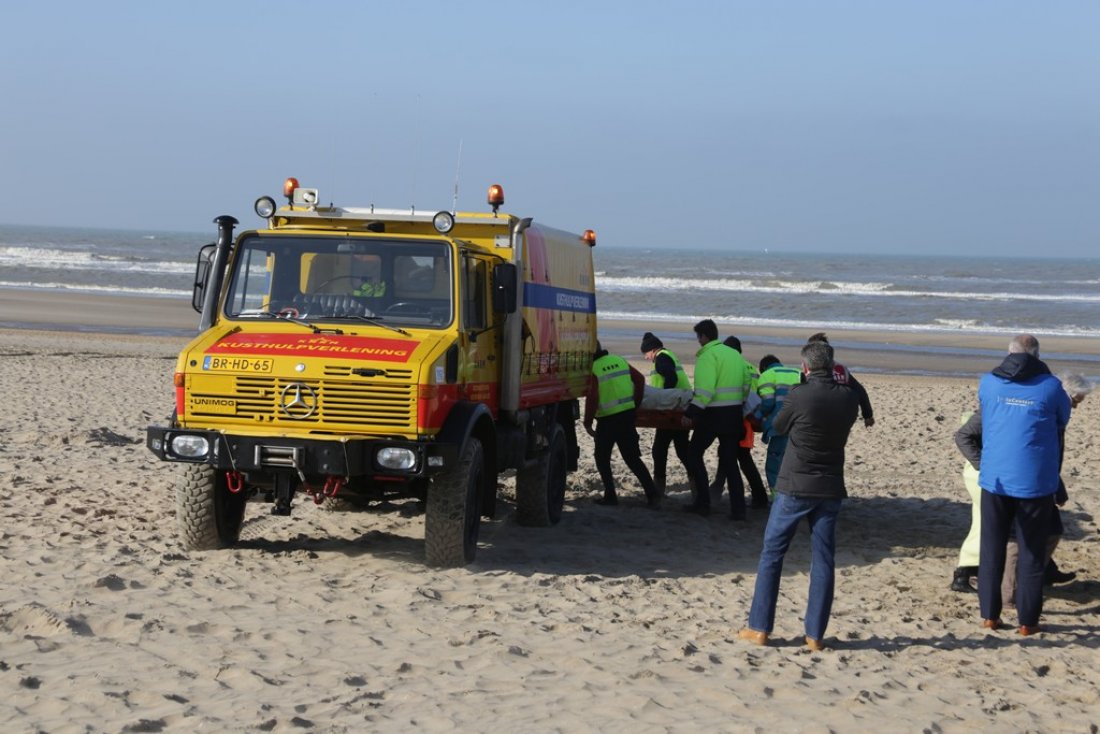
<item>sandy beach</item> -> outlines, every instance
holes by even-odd
[[[467,568],[442,570],[423,565],[423,517],[390,511],[325,512],[298,498],[292,518],[271,517],[263,504],[250,506],[240,547],[218,552],[184,552],[175,541],[172,488],[178,469],[158,461],[143,447],[145,425],[163,420],[171,408],[173,363],[185,336],[105,334],[117,320],[112,299],[90,302],[79,334],[61,330],[73,311],[8,307],[0,290],[5,324],[35,313],[41,330],[0,329],[0,474],[5,478],[0,553],[0,727],[4,732],[315,731],[707,731],[1095,731],[1100,721],[1100,619],[1099,468],[1092,456],[1100,436],[1100,398],[1093,396],[1073,413],[1063,473],[1070,493],[1058,563],[1079,578],[1048,590],[1041,635],[980,631],[977,597],[947,590],[970,513],[952,433],[975,401],[977,374],[998,360],[977,365],[972,378],[861,374],[876,408],[877,425],[853,430],[847,465],[849,492],[839,523],[837,594],[825,652],[811,653],[801,643],[809,558],[808,538],[801,532],[787,558],[773,646],[758,649],[735,639],[747,616],[766,511],[752,509],[747,524],[730,523],[722,511],[705,519],[677,511],[688,496],[685,473],[673,458],[669,468],[671,498],[661,512],[646,511],[639,486],[616,457],[623,504],[607,508],[592,504],[601,491],[589,439],[582,434],[581,470],[570,476],[565,515],[554,529],[521,528],[514,520],[512,479],[501,479],[498,517],[483,524],[477,561]],[[193,330],[196,314],[173,302],[165,314],[142,313],[153,325]],[[636,337],[621,336],[608,345],[641,364]],[[667,329],[673,349],[690,342],[690,323]],[[766,353],[748,328],[741,334],[750,360]],[[837,353],[850,366],[881,358],[853,350]],[[988,338],[989,349],[1002,350],[1004,338]],[[641,431],[647,456],[652,432]]]

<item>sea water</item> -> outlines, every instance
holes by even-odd
[[[687,249],[671,245],[665,249],[633,249],[598,246],[594,252],[599,316],[648,324],[667,322],[688,325],[710,317],[730,331],[740,325],[793,327],[812,331],[851,328],[912,332],[970,332],[1100,337],[1100,259],[1004,258],[755,252]],[[60,289],[189,299],[197,252],[216,234],[59,228],[0,225],[0,288]]]

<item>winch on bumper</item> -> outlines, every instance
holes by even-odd
[[[286,470],[305,476],[331,476],[358,477],[377,475],[414,477],[428,476],[452,466],[457,461],[457,446],[441,443],[422,443],[389,439],[357,439],[335,440],[240,436],[211,431],[149,426],[147,430],[147,446],[160,460],[191,463],[204,463],[221,470],[243,472],[268,472]]]

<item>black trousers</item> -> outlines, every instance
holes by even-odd
[[[769,500],[769,495],[766,489],[750,448],[743,447],[739,445],[737,455],[740,470],[748,482],[754,506],[767,507]],[[713,485],[714,489],[714,498],[721,497],[726,481],[726,467],[719,462]]]
[[[659,490],[663,492],[666,484],[666,472],[668,452],[670,444],[674,447],[675,452],[680,461],[686,468],[689,462],[689,433],[685,430],[663,429],[656,429],[651,451],[653,466],[653,477]]]
[[[635,410],[631,410],[597,419],[596,423],[594,445],[595,462],[603,483],[605,497],[616,497],[615,481],[611,466],[612,451],[617,446],[624,461],[641,484],[648,500],[655,501],[660,496],[648,469],[642,459],[638,435],[635,425]]]
[[[689,459],[688,472],[696,488],[695,506],[709,510],[710,506],[709,482],[705,461],[705,452],[717,440],[719,444],[718,449],[719,466],[730,467],[738,467],[738,445],[743,437],[744,426],[741,420],[731,421],[713,420],[704,416],[692,433],[689,443]],[[726,478],[731,504],[731,516],[742,519],[746,513],[743,482],[740,471],[726,471]],[[736,409],[738,418],[741,409],[738,405]]]
[[[1051,516],[1055,510],[1054,495],[1031,499],[1021,499],[991,493],[983,489],[981,493],[981,531],[978,582],[979,601],[982,619],[999,619],[1003,607],[1001,581],[1005,566],[1006,546],[1010,533],[1014,529],[1019,548],[1017,567],[1016,607],[1020,625],[1037,626],[1042,610],[1043,579],[1046,563],[1046,549],[1051,527]]]

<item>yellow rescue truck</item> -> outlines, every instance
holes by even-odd
[[[576,469],[578,452],[575,428],[595,349],[596,322],[591,230],[573,235],[500,212],[504,191],[494,184],[488,192],[491,211],[476,213],[320,206],[318,192],[288,178],[283,191],[289,203],[279,208],[272,197],[260,197],[255,208],[268,227],[234,235],[237,219],[219,216],[217,242],[202,248],[198,257],[192,304],[200,314],[200,333],[181,352],[174,375],[175,409],[167,425],[147,428],[147,445],[160,459],[184,465],[175,496],[181,543],[192,549],[218,549],[237,543],[247,506],[266,501],[275,515],[289,515],[295,494],[360,504],[412,497],[424,503],[426,560],[434,565],[459,566],[474,560],[481,518],[495,515],[498,474],[515,470],[517,520],[524,525],[548,526],[561,519],[567,473]]]

